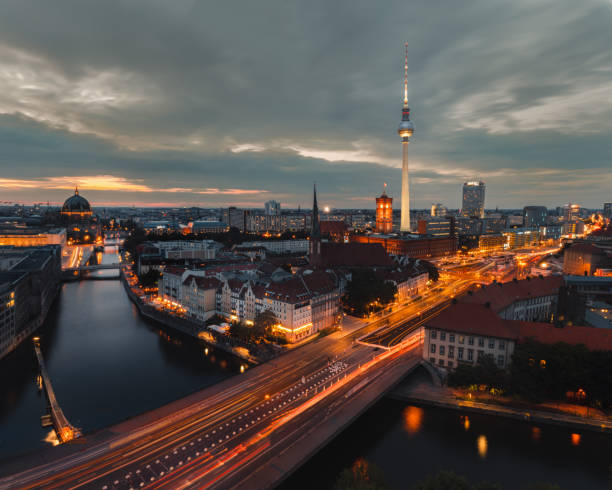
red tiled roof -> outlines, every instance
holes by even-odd
[[[217,289],[221,285],[220,281],[213,277],[206,277],[191,275],[189,275],[183,282],[184,285],[190,285],[193,280],[195,280],[197,287],[204,290],[211,289]]]
[[[464,333],[470,335],[477,335],[511,339],[517,339],[516,328],[509,326],[506,321],[502,320],[492,309],[480,304],[466,303],[456,303],[445,309],[438,315],[427,322],[427,327],[448,331]]]
[[[517,326],[519,341],[524,341],[530,338],[540,343],[551,344],[562,342],[574,345],[579,344],[583,344],[590,350],[612,350],[612,329],[601,328],[582,326],[573,326],[558,328],[551,324],[543,323],[512,321]]]
[[[347,224],[343,221],[320,221],[320,230],[322,234],[344,234],[347,230]]]
[[[171,274],[181,276],[187,269],[183,267],[177,267],[169,266],[164,269],[164,273],[169,274]]]
[[[301,275],[309,290],[316,295],[326,294],[332,291],[336,288],[336,282],[331,273],[320,271],[315,271]]]
[[[563,284],[563,276],[550,276],[544,278],[536,277],[515,282],[513,281],[502,283],[494,283],[461,298],[460,302],[465,303],[490,304],[492,310],[498,312],[509,306],[516,301],[558,294],[559,289]]]
[[[550,344],[561,342],[573,345],[583,344],[590,350],[612,350],[612,329],[581,326],[559,327],[547,323],[527,322],[512,320],[502,320],[492,309],[480,304],[472,303],[456,303],[444,310],[437,316],[427,322],[427,327],[447,331],[467,334],[511,339],[521,342],[531,339],[541,343]]]
[[[378,266],[390,267],[394,265],[393,260],[389,257],[381,244],[377,243],[359,243],[355,242],[345,243],[322,242],[321,245],[321,256],[324,267],[362,267],[367,266],[371,267]]]
[[[311,295],[300,278],[296,276],[286,280],[276,282],[274,281],[270,282],[265,288],[265,295],[285,302],[296,303],[310,299]]]

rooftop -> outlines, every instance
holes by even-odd
[[[488,303],[493,311],[499,312],[517,301],[533,298],[558,294],[559,289],[564,283],[563,276],[549,276],[547,277],[535,277],[528,279],[503,283],[494,283],[465,296],[460,299],[461,303],[475,303],[484,305]]]
[[[448,331],[458,332],[473,335],[488,336],[509,339],[517,339],[516,331],[503,320],[490,308],[480,304],[464,303],[456,303],[445,309],[438,315],[427,322],[427,327]]]

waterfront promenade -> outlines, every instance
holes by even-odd
[[[394,389],[390,396],[396,399],[416,404],[476,413],[505,417],[519,420],[549,424],[578,429],[584,429],[607,433],[612,433],[612,419],[595,417],[580,416],[558,410],[546,410],[544,406],[535,404],[529,407],[524,406],[520,407],[504,404],[502,400],[498,403],[486,403],[481,401],[466,399],[459,396],[454,389],[444,386],[433,386],[429,383],[406,381]]]

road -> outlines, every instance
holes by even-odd
[[[205,391],[199,400],[151,422],[151,416],[133,420],[109,429],[113,436],[100,443],[81,441],[82,449],[49,464],[38,466],[0,480],[0,487],[19,488],[143,488],[184,488],[197,481],[199,487],[226,487],[224,482],[235,477],[244,464],[276,453],[277,444],[290,444],[316,414],[326,413],[340,398],[341,394],[359,385],[365,377],[384,373],[387,366],[408,353],[420,358],[420,338],[416,337],[409,346],[397,345],[390,351],[356,343],[356,339],[388,323],[391,330],[427,305],[417,302],[383,319],[377,320],[353,333],[340,337],[334,334],[306,345]]]
[[[0,488],[96,488],[104,490],[138,488],[226,488],[243,480],[245,468],[255,464],[261,465],[293,444],[308,430],[314,430],[319,419],[347,406],[347,394],[355,394],[378,376],[382,376],[397,363],[421,357],[421,336],[419,326],[475,281],[470,277],[449,281],[424,294],[420,299],[347,335],[333,334],[313,342],[192,396],[158,410],[106,430],[109,434],[101,443],[83,437],[79,450],[61,458],[0,479]],[[385,345],[385,349],[363,343],[370,333],[375,343]]]

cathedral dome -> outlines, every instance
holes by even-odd
[[[62,207],[61,214],[70,214],[74,213],[85,214],[91,214],[91,208],[89,202],[84,198],[80,195],[78,189],[75,189],[75,193],[65,201]]]

